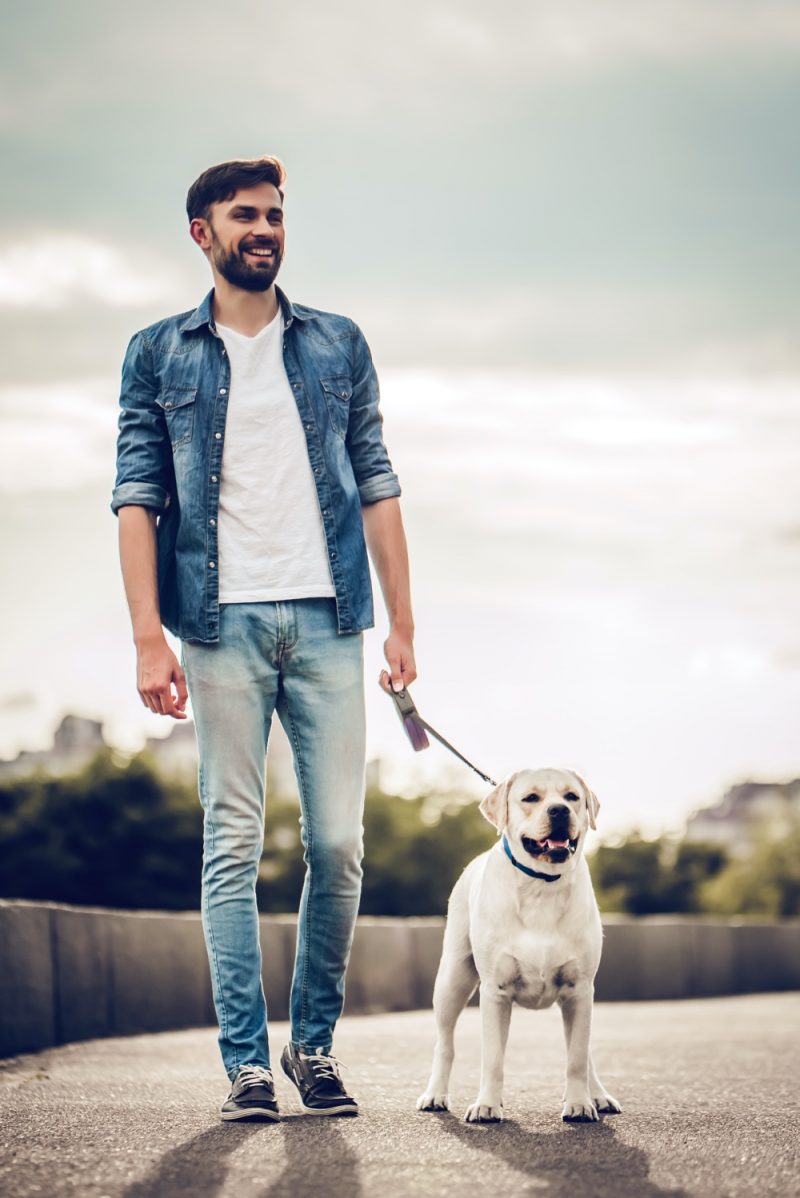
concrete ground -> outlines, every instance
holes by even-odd
[[[794,1197],[800,1190],[798,1163],[799,1000],[795,993],[678,1002],[597,1005],[594,1013],[594,1056],[605,1086],[623,1103],[623,1113],[592,1125],[566,1125],[559,1118],[564,1057],[558,1012],[514,1010],[507,1059],[504,1124],[481,1126],[463,1124],[463,1111],[476,1094],[479,1058],[479,1011],[468,1008],[458,1026],[452,1114],[420,1114],[413,1105],[427,1078],[433,1035],[432,1013],[426,1011],[343,1018],[334,1045],[363,1111],[358,1119],[321,1120],[299,1114],[295,1091],[280,1073],[276,1082],[283,1120],[271,1125],[221,1124],[217,1111],[228,1089],[210,1029],[75,1044],[0,1063],[0,1193],[6,1198],[79,1196],[83,1198],[307,1198],[536,1194],[556,1198],[734,1198],[741,1195]],[[286,1024],[274,1024],[271,1039],[275,1061],[286,1038]]]

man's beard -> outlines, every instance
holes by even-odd
[[[250,243],[250,248],[274,249],[274,256],[270,261],[257,265],[247,260],[241,250],[232,250],[228,252],[224,251],[212,228],[212,261],[219,274],[232,285],[241,289],[253,292],[263,292],[271,287],[278,273],[282,259],[277,241],[254,241]]]

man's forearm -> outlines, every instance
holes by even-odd
[[[398,498],[389,498],[363,507],[362,512],[367,545],[380,583],[391,627],[399,629],[412,636],[414,628],[411,604],[409,563],[407,546]]]
[[[124,585],[132,623],[134,641],[138,643],[163,636],[158,602],[156,516],[155,512],[143,507],[131,505],[120,508],[118,515],[120,558]]]

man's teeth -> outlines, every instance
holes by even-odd
[[[270,249],[265,249],[250,248],[246,252],[253,254],[257,256],[271,256],[274,254],[274,250]]]

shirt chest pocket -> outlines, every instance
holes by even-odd
[[[165,416],[171,442],[173,449],[192,440],[197,393],[197,388],[164,387],[156,398]]]
[[[343,438],[346,438],[349,417],[350,403],[352,392],[352,383],[348,376],[338,376],[324,379],[321,382],[331,425],[336,433]]]

